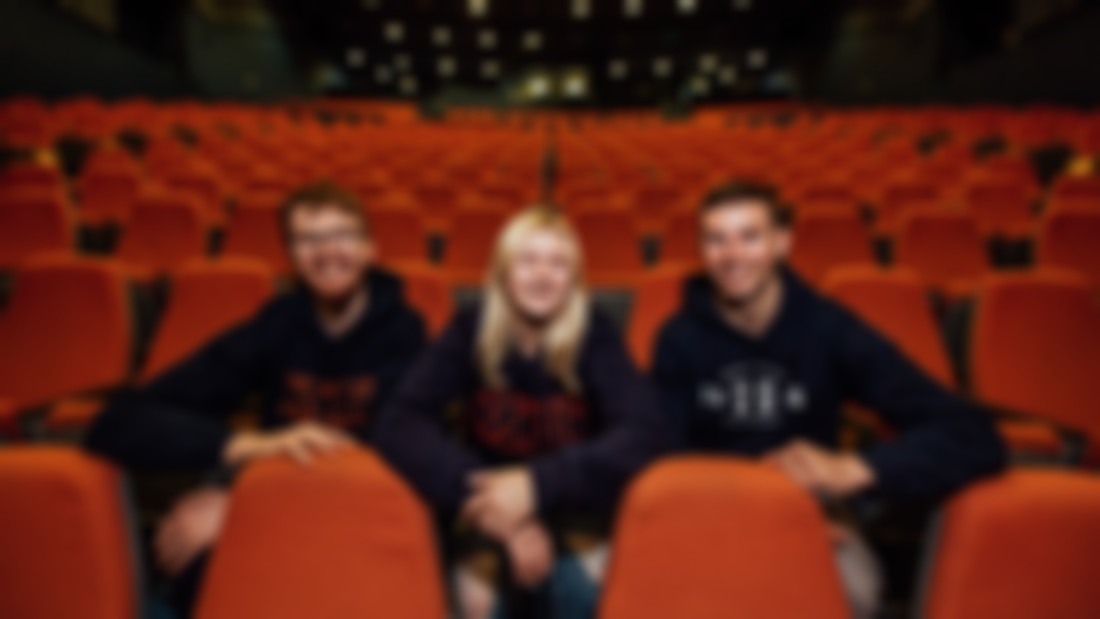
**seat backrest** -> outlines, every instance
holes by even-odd
[[[1086,176],[1084,177],[1064,177],[1057,180],[1051,191],[1052,198],[1063,200],[1082,200],[1100,204],[1100,176]]]
[[[1038,264],[1047,267],[1056,267],[1075,271],[1088,278],[1094,286],[1100,286],[1100,210],[1069,210],[1047,214],[1040,225],[1038,237]]]
[[[427,239],[421,215],[409,210],[381,209],[369,211],[370,225],[373,237],[376,241],[382,261],[392,264],[411,263],[424,263],[428,262]]]
[[[196,351],[215,337],[252,316],[272,295],[274,284],[270,268],[258,261],[228,258],[215,261],[197,260],[187,263],[171,275],[171,289],[166,309],[158,327],[142,372],[142,380],[149,380]]]
[[[616,212],[581,213],[574,218],[576,227],[584,249],[586,266],[590,273],[595,274],[602,272],[641,274],[643,267],[642,256],[631,215],[624,213]]]
[[[60,171],[55,167],[29,163],[17,163],[9,166],[0,171],[0,193],[32,191],[37,192],[48,192],[64,196],[65,190],[65,181]]]
[[[1100,366],[1100,312],[1087,281],[1076,274],[1048,271],[988,277],[983,285],[977,305],[970,340],[970,374],[975,395],[980,399],[1024,413],[1034,414],[1100,436],[1100,421],[1095,394],[1096,368]]]
[[[5,499],[0,514],[0,610],[0,616],[23,619],[136,619],[140,616],[136,566],[128,513],[124,508],[122,479],[112,467],[77,450],[52,447],[19,447],[0,450],[0,495]]]
[[[79,178],[79,206],[82,218],[86,221],[97,223],[108,221],[119,223],[126,221],[134,203],[141,194],[143,182],[141,177],[133,170],[122,168],[103,168],[86,172]]]
[[[824,517],[810,496],[777,470],[727,458],[688,457],[662,460],[640,476],[629,489],[618,518],[615,545],[599,612],[601,619],[663,619],[669,617],[783,619],[794,617],[845,618],[850,616],[835,564]],[[791,593],[792,583],[797,583],[797,596]]]
[[[233,506],[207,574],[197,613],[200,619],[263,617],[270,619],[384,617],[388,619],[444,619],[446,611],[432,524],[427,511],[409,488],[372,452],[355,449],[319,460],[307,469],[285,459],[272,459],[250,466],[234,486]]]
[[[71,252],[73,247],[73,222],[66,206],[58,195],[51,191],[30,190],[0,194],[0,269],[11,269],[19,262],[37,253],[48,252]]]
[[[280,213],[277,201],[257,200],[241,200],[229,221],[221,254],[227,257],[244,257],[261,261],[277,273],[283,275],[289,274],[292,269],[283,232],[281,228]]]
[[[650,368],[657,336],[664,324],[681,306],[684,281],[688,269],[672,267],[646,275],[636,284],[627,327],[627,343],[635,361],[643,370]]]
[[[0,393],[20,406],[37,405],[54,398],[85,390],[116,386],[128,377],[133,347],[129,302],[122,268],[115,263],[85,258],[50,255],[28,260],[16,271],[8,309],[0,318]]]
[[[1067,471],[1019,469],[978,484],[960,494],[947,505],[929,543],[927,571],[920,618],[925,619],[968,619],[987,616],[1002,619],[1033,619],[1043,617],[1071,619],[1092,619],[1100,608],[1100,591],[1096,579],[1096,564],[1100,546],[1100,477]]]
[[[429,333],[433,335],[440,333],[450,320],[454,310],[454,298],[449,282],[445,276],[432,267],[410,263],[400,266],[400,273],[404,281],[406,297],[409,303],[425,320]]]
[[[158,271],[169,270],[181,266],[186,261],[206,255],[207,233],[204,215],[200,206],[185,197],[157,192],[138,197],[131,212],[130,219],[117,251],[117,256],[124,261]]]
[[[869,233],[860,218],[852,214],[832,213],[807,213],[798,218],[794,229],[793,246],[789,261],[793,268],[812,283],[820,283],[829,270],[838,266],[857,264],[873,264],[874,260]]]
[[[932,285],[941,285],[957,279],[973,280],[982,276],[989,270],[989,262],[981,235],[976,223],[969,215],[961,213],[931,212],[917,212],[905,218],[898,235],[895,254],[895,263],[914,269]]]
[[[484,272],[488,269],[498,236],[505,223],[505,216],[495,213],[479,213],[469,212],[456,215],[448,236],[444,261],[444,265],[447,270]]]
[[[1018,227],[1028,224],[1031,220],[1031,203],[1033,190],[1025,183],[1009,181],[994,181],[989,180],[976,182],[967,188],[965,198],[967,210],[975,219],[984,232],[1009,232],[1013,226]]]
[[[698,215],[693,212],[679,214],[673,217],[667,226],[662,239],[660,254],[660,261],[662,265],[685,264],[693,264],[699,262],[699,224]]]
[[[926,285],[916,273],[903,269],[884,270],[874,266],[840,267],[830,272],[823,282],[823,291],[852,311],[894,344],[919,367],[946,387],[953,387],[955,383],[946,347],[937,328],[936,319],[929,301]]]

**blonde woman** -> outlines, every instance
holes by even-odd
[[[626,483],[664,448],[661,420],[651,389],[632,364],[613,325],[591,309],[583,281],[583,257],[576,234],[558,210],[540,206],[527,209],[511,219],[499,238],[480,304],[460,312],[440,339],[414,366],[380,420],[375,441],[384,454],[446,518],[458,517],[465,526],[502,547],[515,582],[529,593],[502,605],[491,588],[469,570],[462,551],[457,552],[457,599],[465,619],[502,616],[501,607],[531,604],[537,617],[591,617],[602,563],[598,550],[581,559],[561,550],[561,527],[581,514],[587,519],[609,515]],[[448,422],[458,429],[448,433]]]

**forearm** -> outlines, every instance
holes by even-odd
[[[223,455],[231,434],[227,425],[216,419],[209,418],[184,409],[168,406],[129,401],[112,405],[97,418],[90,429],[85,444],[89,450],[129,467],[159,470],[197,470],[217,467],[223,463]]]

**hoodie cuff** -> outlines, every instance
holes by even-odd
[[[908,474],[908,464],[905,457],[889,444],[879,444],[866,449],[860,454],[865,463],[870,467],[874,474],[875,480],[873,486],[866,490],[864,494],[879,496],[903,496],[907,494]]]

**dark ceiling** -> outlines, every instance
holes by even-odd
[[[269,0],[298,55],[314,65],[320,60],[339,67],[345,78],[339,91],[349,94],[444,97],[453,92],[479,93],[521,102],[590,105],[643,105],[687,99],[724,100],[790,95],[792,69],[812,60],[833,19],[835,2],[827,0],[333,0]]]

